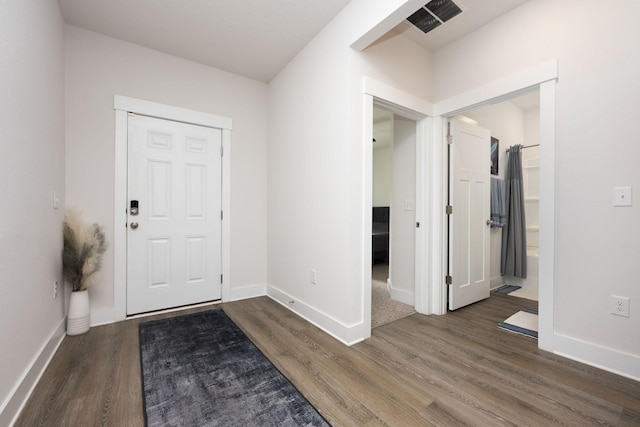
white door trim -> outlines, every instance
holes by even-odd
[[[230,295],[230,175],[231,141],[232,120],[229,118],[148,101],[114,94],[115,126],[115,176],[114,209],[114,320],[118,321],[126,319],[126,283],[127,275],[126,271],[127,255],[126,235],[127,209],[127,114],[130,112],[170,120],[220,129],[222,130],[222,142],[224,154],[222,158],[222,209],[225,214],[222,226],[222,272],[224,279],[222,286],[222,300],[226,301]]]
[[[434,157],[432,165],[434,172],[434,179],[444,183],[444,173],[435,176],[435,168],[446,168],[446,157],[444,153],[446,137],[443,131],[443,124],[447,117],[471,108],[510,98],[520,93],[538,86],[540,90],[540,162],[541,166],[540,177],[540,265],[539,278],[539,348],[549,351],[554,351],[554,298],[555,276],[555,174],[556,166],[555,149],[556,139],[555,135],[556,117],[555,97],[558,74],[558,60],[552,60],[510,76],[434,104],[433,112],[440,117],[440,126],[434,126],[432,135],[435,148],[441,155],[440,159]],[[446,291],[443,275],[438,285],[434,282],[432,305],[432,313],[446,314]],[[434,192],[431,196],[444,210],[443,193]],[[445,244],[445,236],[442,236],[441,245]],[[441,263],[444,269],[446,259]],[[443,222],[440,229],[444,229]]]
[[[512,98],[520,92],[525,92],[536,87],[544,83],[558,78],[558,60],[550,60],[533,67],[470,90],[435,103],[433,107],[433,116],[452,116],[466,110]]]

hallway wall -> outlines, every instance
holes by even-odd
[[[640,224],[637,220],[638,206],[619,208],[612,206],[612,189],[616,186],[640,187],[640,169],[636,166],[640,153],[640,144],[635,143],[636,101],[630,94],[640,93],[640,60],[635,42],[640,36],[637,18],[640,14],[640,2],[629,0],[608,1],[604,15],[601,2],[593,0],[538,0],[528,2],[434,54],[433,61],[433,94],[437,101],[489,83],[553,58],[558,58],[559,77],[556,87],[556,136],[555,241],[554,338],[559,352],[640,378],[640,341],[628,338],[637,335],[638,311],[632,312],[629,318],[610,314],[610,295],[627,296],[633,301],[640,301],[640,288],[636,285],[640,269],[634,255],[640,253]]]
[[[109,246],[105,255],[100,281],[90,289],[93,324],[113,321],[113,241],[115,116],[113,106],[113,94],[147,100],[231,118],[233,122],[231,147],[231,180],[231,212],[225,216],[231,223],[231,289],[265,284],[267,275],[266,258],[266,194],[267,88],[266,84],[72,26],[66,25],[65,30],[66,98],[66,176],[67,204],[80,207],[88,220],[102,224],[105,229]]]
[[[21,0],[0,3],[0,143],[0,181],[2,185],[2,201],[0,205],[0,271],[2,296],[0,300],[0,426],[9,424],[51,354],[64,334],[64,292],[62,284],[62,228],[65,198],[64,177],[65,162],[64,111],[64,56],[63,21],[56,1]],[[54,299],[53,290],[55,280],[59,283],[59,294]],[[54,209],[54,191],[59,199],[58,209]]]

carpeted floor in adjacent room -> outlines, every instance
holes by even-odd
[[[389,267],[388,263],[379,263],[373,265],[372,272],[372,296],[371,319],[371,327],[374,328],[391,322],[415,313],[415,309],[411,306],[400,302],[391,300],[387,287],[387,282]]]

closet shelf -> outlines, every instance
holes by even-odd
[[[538,202],[540,201],[540,197],[526,197],[524,198],[525,202]]]

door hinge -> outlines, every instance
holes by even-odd
[[[224,149],[222,145],[220,148],[220,156],[223,157],[224,155]]]
[[[449,121],[447,124],[447,142],[450,146],[453,142],[453,137],[451,133],[451,124]]]
[[[223,284],[223,276],[221,273],[220,278],[220,283]]]
[[[223,211],[221,211],[220,219],[223,220]]]
[[[447,215],[451,215],[453,212],[453,207],[451,205],[447,205],[446,208],[446,213]]]
[[[452,283],[452,276],[448,275],[446,275],[445,278],[445,284],[447,285],[451,285]]]

